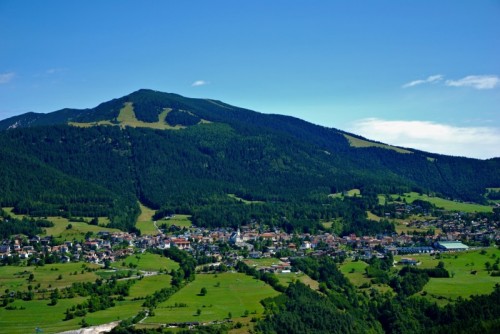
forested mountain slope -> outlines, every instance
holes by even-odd
[[[438,193],[455,199],[481,201],[486,187],[500,187],[500,159],[480,160],[438,155],[407,149],[410,153],[400,153],[391,149],[376,147],[357,148],[350,145],[343,131],[318,126],[289,116],[263,114],[212,100],[185,98],[178,95],[146,90],[140,90],[127,96],[104,103],[90,110],[65,109],[48,114],[30,113],[0,121],[0,174],[0,205],[15,206],[18,211],[45,214],[64,212],[74,215],[108,215],[116,227],[129,228],[138,211],[136,199],[156,209],[188,211],[215,202],[228,204],[227,194],[266,202],[322,206],[327,194],[355,188],[372,193],[392,193],[411,190]],[[158,130],[159,122],[165,125],[178,130]]]

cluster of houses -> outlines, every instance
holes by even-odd
[[[164,249],[175,247],[220,259],[225,258],[231,260],[242,253],[248,258],[275,257],[280,250],[296,256],[315,255],[345,255],[347,250],[353,255],[362,258],[369,258],[373,256],[381,256],[385,253],[399,254],[428,253],[439,251],[454,251],[468,249],[460,240],[482,240],[486,238],[495,242],[500,240],[500,222],[491,222],[484,218],[476,220],[467,219],[464,214],[454,214],[450,219],[410,221],[407,226],[422,229],[433,227],[442,230],[440,234],[425,235],[425,240],[416,243],[413,234],[403,234],[365,236],[347,235],[342,237],[328,233],[313,235],[305,233],[292,235],[278,230],[261,231],[257,224],[242,226],[236,230],[225,228],[210,229],[193,227],[175,235],[160,233],[153,235],[138,236],[132,233],[120,232],[99,232],[95,238],[90,238],[82,242],[68,241],[56,245],[50,236],[41,237],[37,236],[29,239],[24,236],[15,236],[0,243],[0,260],[15,256],[21,259],[36,259],[48,255],[57,256],[59,262],[80,261],[95,263],[113,262],[132,253],[137,249],[142,250],[150,248]],[[231,244],[234,255],[222,254],[216,245],[222,243]]]
[[[500,240],[500,221],[492,221],[485,217],[476,217],[478,216],[462,213],[455,213],[444,218],[420,220],[421,221],[416,220],[408,222],[408,227],[412,227],[422,229],[427,229],[433,227],[441,230],[443,232],[438,235],[439,239],[449,241],[462,240],[474,242],[481,242],[488,240],[495,242]]]

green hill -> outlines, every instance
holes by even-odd
[[[129,95],[103,103],[93,109],[65,109],[47,114],[31,113],[0,121],[0,153],[0,206],[14,206],[16,211],[49,215],[60,214],[110,217],[112,227],[132,229],[139,211],[137,200],[163,214],[174,212],[194,215],[193,220],[199,224],[215,224],[228,225],[256,218],[272,224],[299,226],[312,226],[320,219],[328,219],[351,210],[344,208],[360,201],[366,206],[377,193],[430,192],[446,197],[467,201],[484,202],[485,188],[500,187],[500,159],[480,160],[437,155],[410,149],[395,149],[339,130],[322,127],[288,116],[265,114],[229,105],[215,100],[186,98],[179,95],[148,90],[140,90]],[[329,194],[350,190],[359,188],[363,197],[347,199],[328,198]],[[251,201],[258,201],[260,205],[246,205],[244,209],[235,198]]]

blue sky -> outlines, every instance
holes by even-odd
[[[49,112],[67,107],[87,108],[142,88],[149,88],[188,96],[218,99],[231,104],[263,112],[291,115],[322,125],[354,132],[376,140],[441,153],[481,158],[500,157],[500,1],[313,1],[192,1],[188,0],[170,1],[43,1],[0,0],[0,119],[30,111]]]

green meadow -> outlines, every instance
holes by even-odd
[[[40,289],[59,288],[69,286],[73,283],[78,282],[92,282],[99,278],[95,271],[88,271],[84,268],[101,268],[96,265],[80,263],[69,263],[65,264],[49,264],[37,267],[33,266],[23,267],[25,266],[0,266],[0,291],[4,292],[7,288],[11,291],[28,291],[28,285],[36,286],[40,283]],[[33,282],[27,282],[31,273],[35,276]]]
[[[0,308],[0,333],[11,334],[18,334],[35,333],[35,328],[39,328],[46,334],[60,332],[80,328],[81,316],[64,322],[64,318],[66,309],[74,305],[84,302],[86,298],[80,297],[69,299],[60,299],[55,306],[48,306],[49,300],[36,300],[28,301],[17,300],[11,304],[19,309],[13,310],[7,310],[4,308]],[[127,300],[126,301],[116,302],[116,306],[109,309],[86,314],[85,319],[89,325],[97,325],[125,319],[135,316],[138,312],[142,310],[142,300],[131,301]]]
[[[370,288],[373,288],[383,293],[388,291],[392,291],[391,287],[385,284],[377,284],[371,285],[371,279],[365,275],[365,268],[369,265],[363,261],[346,261],[339,267],[340,271],[348,278],[351,283],[357,287],[359,287],[364,284],[370,285]]]
[[[18,309],[10,310],[0,307],[0,333],[34,333],[35,327],[39,327],[45,333],[53,333],[80,328],[81,316],[68,321],[63,321],[66,309],[74,305],[82,303],[87,298],[79,297],[68,299],[59,299],[57,305],[49,306],[49,299],[39,300],[43,297],[48,298],[49,291],[44,294],[36,293],[35,300],[28,301],[16,300],[10,305]],[[62,288],[76,282],[94,282],[98,277],[99,271],[81,274],[82,264],[75,263],[47,265],[43,267],[0,267],[0,289],[12,291],[26,291],[29,284],[35,286],[40,282],[42,288]],[[135,316],[142,308],[142,300],[133,300],[143,298],[157,290],[170,286],[171,277],[167,275],[160,275],[148,276],[138,280],[132,285],[129,296],[123,301],[116,301],[116,305],[109,309],[87,314],[84,319],[91,325],[96,325],[129,318]],[[29,283],[27,279],[32,271],[35,277],[34,281]],[[58,275],[62,275],[63,279],[58,279]],[[79,273],[74,275],[74,270]]]
[[[45,231],[45,235],[51,235],[58,239],[62,241],[71,241],[76,240],[81,242],[85,240],[85,235],[89,232],[96,234],[101,231],[112,232],[118,232],[118,229],[104,227],[102,226],[91,225],[84,222],[70,222],[68,219],[59,217],[47,217],[48,220],[54,223],[54,227],[46,228]],[[71,224],[71,228],[67,228],[69,224]]]
[[[178,263],[170,259],[160,255],[146,252],[142,254],[134,254],[127,257],[121,260],[115,262],[112,266],[118,269],[127,269],[132,267],[137,270],[148,271],[155,271],[166,270],[169,272],[172,270],[176,270],[180,267]]]
[[[489,261],[492,265],[500,255],[500,250],[493,247],[486,249],[486,254],[482,255],[480,250],[476,250],[464,252],[450,253],[441,254],[441,258],[439,259],[427,254],[423,255],[401,256],[395,257],[396,262],[403,257],[410,257],[422,261],[418,268],[429,268],[436,267],[440,261],[444,262],[446,268],[452,277],[448,278],[431,278],[429,282],[423,287],[424,295],[433,300],[441,303],[445,303],[449,300],[456,300],[459,296],[466,298],[474,294],[487,294],[492,292],[495,284],[500,284],[500,277],[494,277],[489,274],[486,269],[485,263]]]
[[[361,196],[361,192],[360,189],[349,189],[345,194],[345,196],[352,197],[357,196]],[[339,193],[330,194],[329,197],[336,198],[341,198],[344,194],[343,192],[339,192]]]
[[[307,275],[303,273],[296,273],[293,272],[289,273],[277,273],[276,276],[281,284],[286,287],[291,283],[297,281],[299,281],[308,286],[312,289],[315,290],[319,290],[319,283],[315,280],[314,280]]]
[[[143,278],[137,281],[130,289],[130,295],[126,298],[130,300],[136,298],[143,298],[155,291],[165,288],[171,287],[170,281],[171,283],[171,276],[163,274],[164,275],[160,275],[148,276]]]
[[[242,261],[249,266],[258,267],[256,268],[265,267],[269,267],[273,265],[277,265],[281,263],[282,263],[279,259],[270,257],[269,258],[251,259],[246,259]]]
[[[415,192],[407,193],[401,196],[399,195],[390,195],[392,201],[398,198],[405,199],[407,203],[411,203],[417,199],[427,201],[433,204],[437,207],[445,210],[452,211],[458,211],[471,213],[476,212],[492,212],[493,207],[491,206],[453,201],[438,197],[430,196],[423,194],[422,195]],[[385,195],[378,195],[379,203],[383,205],[386,201]]]
[[[153,220],[153,216],[155,212],[156,211],[145,206],[141,203],[139,203],[141,213],[138,218],[136,225],[136,227],[140,230],[142,235],[158,235],[159,233],[158,229],[154,226]]]
[[[162,221],[157,221],[157,224],[160,225],[165,223],[168,226],[175,225],[179,227],[183,227],[190,228],[192,225],[191,219],[191,215],[187,215],[177,214],[176,215],[168,219],[160,220]]]
[[[375,147],[387,149],[396,151],[396,152],[405,154],[409,154],[413,153],[413,152],[397,147],[388,145],[386,144],[378,143],[358,138],[345,134],[344,133],[344,137],[349,141],[350,146],[358,148],[362,148]]]
[[[365,268],[369,265],[363,261],[346,261],[339,267],[340,271],[349,279],[352,284],[358,287],[363,284],[370,284],[370,279],[365,276]]]
[[[195,280],[187,285],[165,302],[161,303],[155,311],[155,316],[147,318],[143,323],[155,323],[188,322],[193,321],[204,322],[227,319],[230,312],[233,319],[244,316],[247,311],[249,317],[262,315],[263,307],[259,302],[263,299],[276,296],[280,294],[274,290],[268,285],[261,281],[240,273],[224,273],[219,275],[207,274],[201,274],[197,275]],[[205,296],[201,296],[200,292],[202,288],[206,288],[207,292]],[[178,307],[183,304],[187,306],[184,307]]]
[[[10,305],[18,308],[15,310],[8,310],[5,308],[0,308],[0,333],[11,334],[20,334],[35,333],[35,328],[38,327],[45,333],[54,333],[82,327],[78,323],[81,319],[74,319],[67,321],[63,321],[66,309],[72,306],[83,302],[87,298],[79,297],[71,299],[60,299],[56,305],[52,306],[48,306],[49,300],[34,300],[30,301],[16,300]]]
[[[117,229],[105,227],[109,224],[109,217],[98,217],[99,225],[93,225],[87,224],[93,219],[90,217],[82,217],[85,222],[80,222],[70,221],[69,219],[61,217],[50,216],[45,219],[54,223],[54,227],[44,228],[44,235],[50,235],[62,241],[72,241],[74,240],[81,241],[85,240],[85,233],[91,232],[95,234],[101,231],[113,232],[120,231]],[[17,215],[13,212],[13,208],[3,208],[8,213],[15,218],[22,219],[25,215]],[[71,224],[71,228],[67,227]]]

